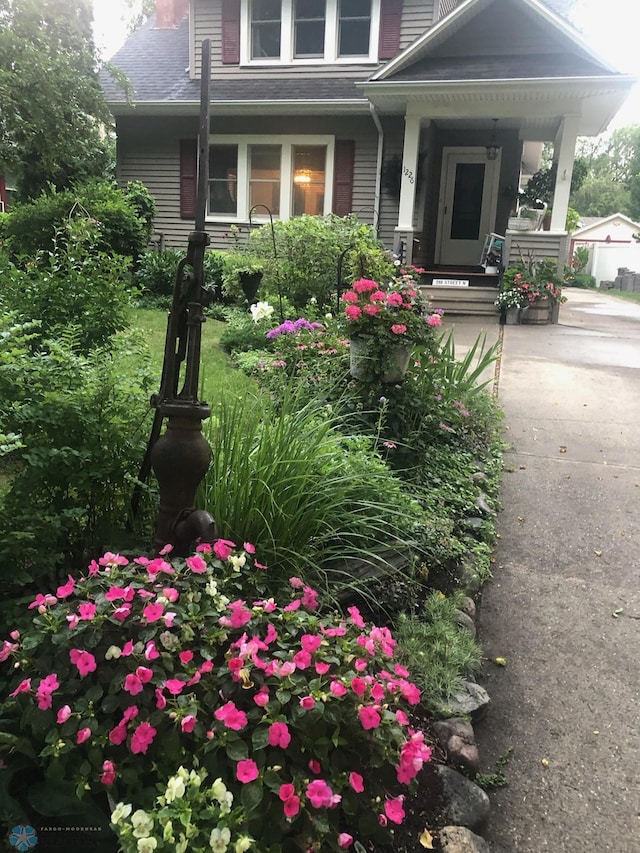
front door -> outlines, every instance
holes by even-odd
[[[437,263],[450,266],[479,265],[486,235],[494,231],[500,169],[500,149],[495,160],[488,160],[485,147],[463,148],[444,147],[443,152],[435,259]]]

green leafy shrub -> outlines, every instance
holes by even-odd
[[[109,181],[94,180],[70,190],[60,191],[51,190],[31,202],[14,205],[8,215],[6,230],[7,241],[13,255],[31,258],[39,251],[50,252],[60,237],[61,230],[75,217],[87,217],[92,220],[98,237],[97,247],[101,250],[135,258],[147,247],[151,230],[150,212],[153,204],[152,198],[139,182],[135,182],[130,190],[121,190]]]
[[[200,833],[206,814],[192,813],[186,823],[162,824],[165,802],[156,803],[156,784],[181,792],[179,768],[184,764],[219,780],[217,800],[229,808],[238,803],[237,821],[264,853],[290,853],[309,848],[337,851],[359,839],[363,845],[374,837],[391,844],[394,826],[404,821],[403,794],[431,755],[422,732],[409,729],[409,709],[421,699],[405,668],[395,663],[396,643],[388,629],[365,623],[356,606],[345,615],[320,610],[319,594],[297,577],[290,577],[288,592],[273,598],[269,569],[254,559],[254,546],[221,539],[184,560],[140,557],[132,561],[111,552],[91,563],[85,576],[69,578],[53,592],[39,592],[32,601],[33,623],[22,632],[11,632],[0,648],[0,664],[9,680],[7,695],[1,706],[6,791],[15,800],[38,791],[68,792],[69,803],[109,791],[113,801],[122,800],[111,819],[128,846],[130,814],[139,838],[153,838],[158,821],[163,830],[156,850],[187,850],[189,828]],[[224,822],[207,830],[224,830]]]
[[[362,225],[354,216],[340,217],[330,215],[325,217],[313,216],[296,217],[288,221],[278,221],[273,224],[273,232],[275,236],[277,259],[274,255],[271,226],[264,226],[252,232],[248,244],[249,251],[258,257],[264,265],[263,296],[273,301],[279,293],[287,297],[296,310],[302,310],[313,297],[322,311],[332,306],[332,296],[338,288],[339,260],[343,256],[342,281],[352,281],[363,276],[384,281],[393,275],[393,263],[389,253],[385,251],[369,226]]]
[[[143,455],[147,436],[148,397],[152,384],[142,340],[123,335],[83,356],[78,352],[76,332],[68,330],[33,351],[36,324],[18,324],[9,316],[3,316],[0,327],[0,432],[17,435],[21,444],[11,452],[6,492],[0,501],[0,524],[4,532],[0,542],[0,568],[5,598],[15,597],[32,583],[54,582],[61,564],[82,565],[83,555],[125,530],[133,479]]]
[[[146,305],[158,304],[169,307],[173,296],[178,265],[186,256],[186,245],[184,250],[172,248],[165,249],[161,252],[149,250],[142,253],[138,259],[132,278],[134,286],[138,289],[138,301]],[[222,264],[223,252],[207,251],[204,257],[203,269],[204,275],[204,286],[214,294],[214,298],[220,299],[222,291]]]
[[[25,267],[16,266],[4,253],[0,253],[0,273],[3,283],[0,299],[4,306],[24,320],[36,319],[40,321],[41,334],[45,337],[58,334],[64,329],[74,325],[78,331],[76,345],[85,352],[108,341],[117,332],[126,327],[129,302],[127,287],[128,259],[101,252],[93,223],[85,218],[76,218],[57,231],[51,251],[38,253]]]

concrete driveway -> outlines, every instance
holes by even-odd
[[[597,292],[570,290],[558,326],[505,326],[499,390],[512,449],[507,452],[494,577],[484,588],[480,610],[480,639],[487,659],[479,680],[492,697],[488,718],[475,729],[486,772],[492,772],[501,756],[511,755],[503,769],[509,786],[491,794],[493,808],[486,836],[494,853],[602,853],[638,853],[640,849],[640,307]],[[505,668],[493,663],[496,656],[507,659]]]

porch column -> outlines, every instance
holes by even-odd
[[[579,116],[565,116],[554,145],[554,152],[557,152],[557,170],[552,205],[552,214],[550,226],[551,231],[565,231],[566,219],[569,200],[573,167],[578,130]]]
[[[414,116],[407,113],[405,117],[405,127],[399,207],[398,224],[395,230],[394,243],[394,249],[397,253],[404,241],[404,261],[410,263],[412,259],[414,210],[417,184],[417,174],[421,121],[420,116]]]

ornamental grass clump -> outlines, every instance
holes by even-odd
[[[212,545],[202,544],[187,559],[171,559],[168,547],[159,557],[130,559],[112,552],[91,563],[85,576],[69,578],[53,592],[40,592],[28,606],[34,617],[28,630],[11,632],[0,648],[0,676],[6,686],[0,708],[4,734],[0,744],[8,797],[17,799],[26,792],[68,794],[67,811],[86,799],[120,803],[111,817],[128,850],[151,851],[253,849],[266,853],[347,849],[375,838],[392,843],[394,826],[403,822],[403,795],[431,754],[422,732],[410,728],[408,710],[421,699],[405,668],[396,661],[396,642],[387,628],[366,624],[355,606],[345,614],[321,611],[318,593],[295,576],[289,580],[289,593],[275,601],[268,593],[269,570],[254,558],[254,546],[221,539]],[[212,808],[173,819],[166,794],[185,780],[187,769],[195,803],[199,791],[214,789]],[[256,839],[248,848],[243,838]]]

